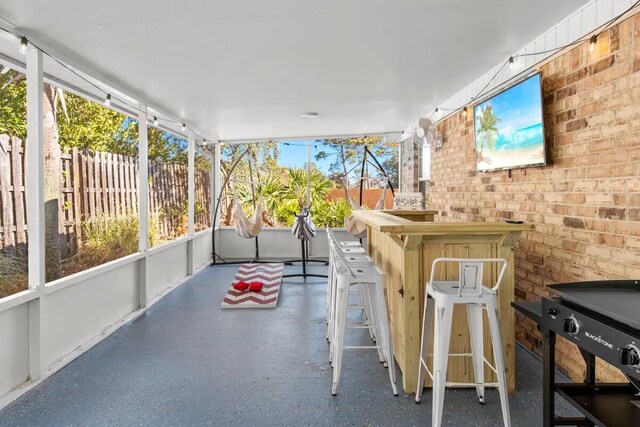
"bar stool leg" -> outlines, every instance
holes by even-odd
[[[469,327],[472,354],[472,358],[474,373],[474,379],[476,383],[484,383],[484,359],[483,336],[483,326],[482,305],[478,304],[467,304],[467,315]],[[485,387],[482,385],[477,385],[476,387],[479,403],[484,404],[484,395]]]
[[[499,389],[504,425],[506,427],[511,427],[507,389],[506,372],[500,328],[499,319],[497,308],[497,298],[492,298],[487,304],[487,310],[494,355],[496,365],[495,367],[497,372]]]
[[[393,346],[390,329],[390,325],[386,305],[386,300],[383,288],[383,277],[374,284],[375,288],[376,315],[376,323],[380,325],[379,329],[380,333],[378,343],[384,350],[386,356],[387,364],[389,371],[389,376],[394,396],[398,396],[398,392],[396,382],[396,378],[395,363],[393,355]]]
[[[334,296],[335,292],[334,285],[334,271],[333,264],[330,260],[329,271],[328,271],[327,294],[327,310],[326,308],[327,315],[327,333],[326,338],[328,342],[330,342],[332,333],[331,331],[332,325],[332,319],[334,315]]]
[[[384,332],[379,321],[379,315],[377,312],[378,308],[376,302],[377,297],[370,283],[366,285],[362,285],[362,291],[365,296],[365,304],[367,308],[366,311],[369,315],[369,320],[366,321],[371,327],[369,330],[372,337],[377,346],[377,350],[380,362],[387,368],[387,356],[380,340],[376,340],[375,337],[380,337]]]
[[[433,327],[434,308],[435,304],[434,299],[427,296],[426,295],[423,312],[423,319],[421,339],[420,359],[419,363],[417,387],[416,391],[415,400],[416,403],[420,403],[424,387],[427,365],[429,340],[431,331]]]
[[[331,314],[329,320],[327,331],[327,334],[330,346],[329,349],[329,362],[332,363],[334,354],[334,338],[336,325],[337,293],[337,283],[338,279],[335,271],[330,284],[332,290],[331,293],[331,300],[330,304],[331,308]],[[347,297],[348,300],[348,294]]]
[[[453,303],[444,303],[436,299],[435,316],[435,331],[434,368],[432,415],[432,427],[439,427],[442,421],[444,397],[447,371],[453,308]]]
[[[342,363],[347,314],[348,310],[349,290],[349,284],[338,278],[335,316],[336,323],[335,328],[334,337],[332,341],[333,353],[333,375],[332,394],[333,396],[337,395],[338,385],[339,385]]]
[[[370,287],[360,283],[360,289],[362,304],[364,308],[363,311],[365,322],[371,325],[375,325],[375,311],[373,307],[371,296]],[[374,328],[370,328],[369,333],[371,340],[375,342],[376,338]]]

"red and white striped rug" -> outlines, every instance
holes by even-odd
[[[280,263],[270,263],[268,264],[241,264],[228,290],[222,303],[222,308],[275,308],[278,300],[282,279],[282,275],[284,264]],[[258,281],[264,284],[261,291],[239,291],[234,288],[234,284],[241,281],[248,282]]]

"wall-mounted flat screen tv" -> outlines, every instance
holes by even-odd
[[[478,171],[518,168],[546,164],[542,104],[541,79],[538,73],[490,98],[474,107],[475,146]]]

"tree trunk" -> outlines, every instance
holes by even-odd
[[[45,276],[47,282],[61,278],[61,227],[59,219],[61,187],[61,149],[59,143],[59,134],[55,114],[55,101],[56,89],[49,84],[45,84],[43,101],[44,121],[44,187],[45,209]]]

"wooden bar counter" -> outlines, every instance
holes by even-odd
[[[515,391],[515,320],[511,303],[514,298],[514,247],[521,233],[534,228],[531,224],[488,223],[474,222],[433,222],[437,211],[388,211],[354,210],[351,214],[368,226],[368,251],[378,267],[386,274],[385,292],[387,299],[395,356],[403,375],[403,388],[406,393],[415,393],[426,282],[429,278],[433,260],[440,257],[479,258],[505,258],[508,262],[508,268],[498,293],[500,319],[505,355],[509,392]],[[466,310],[459,305],[454,313],[450,353],[470,353],[470,346]],[[471,359],[467,357],[450,357],[447,380],[455,382],[474,382]],[[493,358],[487,320],[485,315],[485,357],[493,364]],[[447,264],[438,280],[457,280],[458,271]],[[497,267],[485,269],[485,281],[495,280],[497,276]],[[496,381],[493,372],[487,367],[485,371],[486,382]],[[425,386],[430,386],[428,375]],[[431,366],[431,357],[428,362]]]

